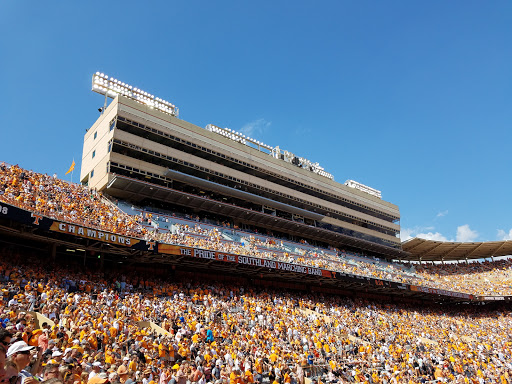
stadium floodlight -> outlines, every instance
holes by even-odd
[[[92,90],[100,94],[105,95],[105,107],[103,112],[106,108],[107,97],[115,98],[118,94],[136,101],[140,103],[145,104],[162,112],[178,117],[178,108],[171,103],[160,98],[155,98],[155,96],[138,88],[130,86],[129,85],[114,78],[106,75],[104,73],[96,72],[92,78]]]
[[[264,149],[268,150],[272,152],[274,148],[250,137],[242,133],[230,128],[224,127],[226,128],[221,128],[212,124],[207,124],[205,128],[210,131],[218,134],[224,137],[234,141],[252,147],[250,148],[255,148],[256,145],[258,150]]]

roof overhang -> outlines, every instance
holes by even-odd
[[[269,206],[316,220],[322,220],[325,216],[320,214],[279,202],[247,192],[229,187],[207,180],[170,169],[166,172],[165,176],[172,179],[220,193],[256,203]]]
[[[402,243],[403,250],[409,254],[400,260],[421,261],[459,261],[488,258],[502,256],[512,255],[512,241],[480,242],[444,242],[429,240],[418,238],[413,238]]]
[[[123,199],[135,202],[139,202],[148,199],[171,203],[239,220],[243,222],[300,237],[307,237],[334,245],[339,248],[350,247],[361,249],[369,253],[376,254],[383,258],[392,259],[405,259],[409,256],[402,250],[377,244],[372,242],[352,237],[324,229],[315,227],[299,222],[289,220],[268,214],[244,208],[227,203],[180,191],[163,186],[120,175],[113,175],[105,190],[110,195]]]

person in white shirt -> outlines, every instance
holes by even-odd
[[[100,362],[97,361],[92,364],[92,370],[89,374],[88,380],[89,380],[98,375],[101,373],[101,369],[103,368]]]
[[[37,384],[37,381],[32,374],[32,373],[27,370],[27,368],[31,360],[31,351],[36,347],[32,346],[28,346],[24,341],[17,341],[9,346],[6,356],[11,361],[16,365],[18,371],[18,375],[23,378],[21,384]],[[34,367],[32,368],[39,369],[41,361],[41,351],[40,351]]]
[[[14,297],[8,302],[8,307],[10,307],[17,306],[18,304],[17,298],[16,300]]]

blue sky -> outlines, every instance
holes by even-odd
[[[381,190],[384,199],[400,206],[403,239],[411,236],[458,241],[487,241],[512,239],[511,167],[512,75],[512,3],[508,0],[484,1],[241,1],[86,1],[6,1],[0,1],[0,114],[2,118],[0,161],[63,177],[73,158],[78,161],[73,181],[78,181],[83,135],[96,119],[103,97],[91,91],[91,76],[97,70],[177,104],[181,118],[203,127],[209,123],[241,131],[267,144],[282,148],[320,164],[340,182],[352,179]]]

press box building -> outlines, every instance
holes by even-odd
[[[228,129],[209,125],[205,129],[178,118],[178,110],[174,105],[97,72],[93,77],[93,90],[113,98],[111,102],[84,136],[81,175],[81,182],[114,197],[143,205],[159,204],[179,211],[229,219],[240,228],[251,227],[288,235],[292,239],[307,239],[342,249],[351,249],[387,259],[402,258],[398,207],[381,199],[380,192],[353,181],[340,184],[318,164],[276,147],[272,147]]]

